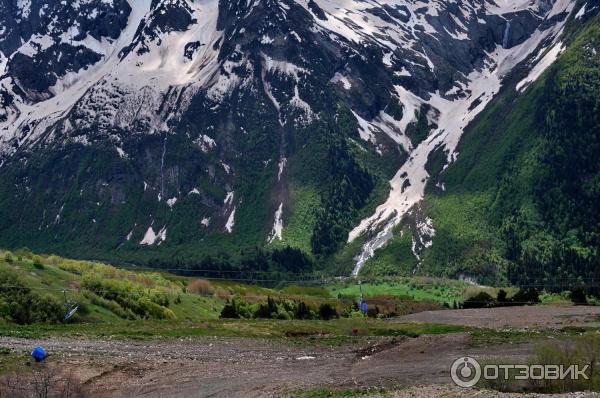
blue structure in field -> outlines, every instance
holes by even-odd
[[[364,299],[361,282],[359,280],[360,296],[360,309],[363,314],[366,314],[367,312],[367,304],[365,300]]]
[[[35,360],[36,362],[40,362],[44,361],[47,357],[47,354],[43,348],[39,346],[35,347],[31,354],[31,355]]]

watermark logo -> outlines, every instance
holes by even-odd
[[[482,366],[478,361],[470,357],[461,357],[454,361],[451,367],[451,377],[454,383],[461,387],[467,388],[475,386],[482,378],[486,380],[564,380],[568,379],[573,380],[578,380],[580,379],[589,380],[589,376],[587,373],[589,369],[589,364],[582,367],[578,365],[563,365],[547,364],[543,365],[539,364],[495,364]]]
[[[461,387],[467,388],[475,386],[481,378],[482,374],[482,369],[478,361],[470,357],[462,357],[453,362],[451,369],[451,376],[454,383]]]

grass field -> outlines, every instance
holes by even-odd
[[[346,312],[346,318],[327,321],[279,321],[254,319],[238,320],[220,320],[220,315],[225,303],[234,296],[251,303],[265,303],[268,297],[306,303],[317,309],[321,303],[332,303],[340,312],[358,301],[362,292],[371,309],[376,307],[380,315],[400,315],[432,309],[442,309],[444,304],[451,306],[482,290],[466,282],[439,278],[412,277],[408,278],[382,278],[367,280],[360,284],[354,279],[341,280],[337,279],[328,280],[319,285],[283,285],[276,288],[232,281],[218,280],[210,281],[158,272],[134,272],[95,262],[78,261],[52,256],[41,256],[26,252],[0,252],[0,277],[12,276],[43,303],[52,301],[54,310],[63,311],[64,296],[79,303],[79,310],[75,317],[66,322],[51,325],[38,322],[16,322],[9,314],[11,306],[10,296],[2,295],[12,288],[6,278],[0,280],[0,335],[37,337],[50,334],[71,335],[116,336],[138,338],[156,337],[209,336],[283,337],[296,336],[314,336],[347,337],[354,333],[360,336],[377,335],[414,335],[447,330],[437,325],[418,326],[390,323],[380,319],[369,319],[356,312]],[[568,304],[567,296],[542,294],[541,298],[545,303]],[[494,296],[498,289],[483,288]],[[33,325],[17,325],[17,323],[33,323]]]
[[[332,284],[327,287],[330,292],[333,296],[360,296],[361,288],[365,298],[381,296],[392,296],[402,298],[407,300],[426,301],[451,304],[455,301],[460,302],[465,299],[465,295],[471,287],[468,283],[460,281],[438,278],[417,278],[399,278],[383,279],[379,282],[367,282],[359,284],[353,281],[341,284]]]
[[[240,337],[301,340],[306,339],[332,344],[369,337],[402,336],[415,337],[425,334],[443,334],[468,330],[468,328],[460,326],[413,323],[393,323],[382,320],[365,318],[353,319],[340,318],[332,321],[311,320],[307,321],[255,320],[220,320],[200,322],[145,320],[147,321],[122,321],[114,323],[93,324],[89,323],[48,325],[16,325],[8,324],[0,325],[0,335],[4,336],[30,338],[40,338],[54,336],[73,337],[82,336],[100,338],[125,338],[142,340],[168,338],[189,338],[210,336],[225,337]]]

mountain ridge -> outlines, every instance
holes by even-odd
[[[416,206],[423,198],[428,177],[427,165],[431,154],[444,151],[445,164],[454,162],[463,129],[497,95],[505,75],[553,41],[578,3],[569,1],[433,2],[424,7],[420,1],[394,1],[389,4],[340,0],[225,1],[80,1],[79,9],[56,2],[46,6],[32,0],[28,13],[11,2],[0,11],[0,20],[18,14],[31,26],[33,15],[49,15],[65,22],[61,27],[27,29],[17,23],[0,37],[20,37],[24,44],[0,47],[4,75],[0,79],[0,164],[3,231],[0,242],[9,247],[26,244],[34,248],[102,258],[108,254],[145,262],[180,252],[198,258],[255,247],[279,247],[290,244],[319,259],[350,255],[362,244],[354,274],[390,239],[406,213],[422,214],[413,226],[416,234],[411,250],[420,259],[435,233],[431,219]],[[49,57],[66,62],[40,74],[46,79],[37,86],[18,76]],[[84,10],[91,10],[85,23],[80,21]]]

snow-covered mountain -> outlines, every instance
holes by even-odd
[[[533,70],[522,86],[533,82],[561,51],[560,33],[568,16],[580,10],[575,0],[391,0],[43,0],[7,0],[0,5],[0,181],[2,243],[68,251],[81,247],[137,253],[162,247],[187,247],[199,256],[242,246],[287,244],[328,256],[346,241],[362,240],[354,273],[393,236],[393,229],[410,213],[417,214],[413,251],[418,256],[436,234],[430,219],[418,209],[430,176],[426,165],[434,152],[444,152],[446,166],[460,156],[456,149],[464,129],[501,90],[504,80],[518,66]],[[391,178],[389,194],[385,199],[386,178]]]

